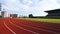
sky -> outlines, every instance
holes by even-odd
[[[0,2],[2,5],[2,10],[4,8],[8,13],[13,14],[17,14],[25,16],[29,16],[27,15],[32,14],[35,16],[46,16],[48,14],[45,12],[44,11],[56,9],[60,9],[60,0],[0,0]]]

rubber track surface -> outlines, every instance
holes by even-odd
[[[40,22],[28,20],[25,20],[13,18],[6,18],[8,19],[0,20],[0,34],[60,34],[60,24],[47,23],[46,22],[44,23],[45,22]]]

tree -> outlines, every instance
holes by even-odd
[[[29,18],[32,18],[34,16],[31,14],[29,14]]]

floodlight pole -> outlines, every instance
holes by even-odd
[[[0,2],[0,10],[1,12],[1,7],[2,7]]]

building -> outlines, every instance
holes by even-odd
[[[6,18],[10,17],[10,16],[7,11],[4,10],[1,12],[2,18]]]
[[[13,18],[17,18],[19,16],[16,14],[10,14],[10,17]]]
[[[2,15],[0,15],[0,18],[2,18]]]
[[[3,7],[3,10],[1,10],[2,8],[1,2],[0,5],[0,15],[1,13],[0,18],[7,18],[12,17],[13,18],[17,18],[19,16],[16,14],[8,14],[8,13]]]
[[[2,11],[2,6],[0,2],[0,18],[5,18],[9,17],[9,15],[7,11],[6,12],[4,8]]]
[[[60,18],[60,9],[55,9],[54,10],[44,11],[49,14],[45,17],[56,18]]]

